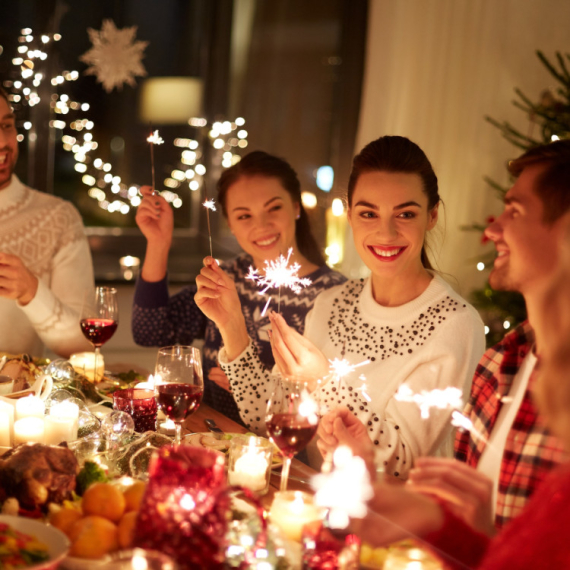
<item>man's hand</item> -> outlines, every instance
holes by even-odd
[[[414,469],[410,471],[408,483],[411,489],[423,493],[436,496],[446,502],[449,509],[457,516],[477,530],[491,536],[497,532],[492,519],[492,507],[493,483],[489,478],[463,463],[453,459],[429,457],[417,459]]]
[[[16,300],[22,306],[26,305],[33,300],[36,294],[38,286],[38,279],[27,268],[19,257],[4,253],[0,253],[0,297]]]
[[[362,457],[365,461],[370,472],[375,474],[374,457],[374,446],[368,435],[366,428],[362,422],[347,408],[341,406],[323,416],[319,424],[317,433],[319,437],[317,444],[318,449],[326,460],[329,459],[336,448],[341,445],[347,446],[351,449],[353,454]]]

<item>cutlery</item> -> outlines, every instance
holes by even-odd
[[[205,419],[204,421],[210,432],[221,434],[224,434],[223,430],[217,426],[216,422],[212,419]]]

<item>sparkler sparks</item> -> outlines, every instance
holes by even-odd
[[[300,264],[296,262],[289,266],[289,261],[293,251],[291,247],[286,258],[281,254],[277,260],[269,261],[265,260],[265,272],[262,276],[258,270],[250,266],[246,279],[254,281],[263,288],[258,294],[263,294],[270,288],[279,288],[279,302],[278,307],[280,304],[280,291],[281,287],[286,287],[291,289],[294,293],[299,294],[302,287],[306,287],[311,284],[311,280],[307,278],[299,278],[298,273],[301,268]],[[264,315],[271,299],[268,300],[261,314]]]
[[[316,492],[315,497],[315,504],[329,509],[329,523],[332,528],[342,529],[348,526],[350,517],[355,518],[363,518],[367,512],[367,501],[373,497],[373,490],[367,468],[362,458],[353,456],[349,447],[341,446],[335,450],[333,457],[333,470],[329,473],[321,473],[311,478],[311,485]]]
[[[213,199],[206,199],[202,205],[203,205],[206,210],[207,216],[207,221],[209,238],[210,252],[210,256],[213,257],[212,239],[210,221],[209,214],[209,210],[216,211],[215,202]]]
[[[463,407],[462,392],[459,388],[451,387],[442,390],[436,389],[429,391],[423,390],[419,393],[413,393],[410,387],[406,384],[402,384],[393,398],[399,401],[406,402],[412,402],[418,405],[420,409],[422,418],[425,419],[429,418],[431,408],[445,409],[450,408],[456,410]]]
[[[208,210],[216,211],[215,202],[213,199],[206,199],[202,205]]]
[[[348,360],[335,358],[334,360],[329,360],[330,366],[329,370],[334,377],[339,380],[345,377],[349,374],[353,372],[356,368],[370,363],[370,360],[366,360],[354,365],[349,362]]]
[[[158,129],[156,130],[146,139],[150,144],[151,163],[152,185],[152,193],[154,194],[156,189],[155,184],[155,177],[154,154],[154,144],[159,145],[164,143],[164,141],[159,135]]]

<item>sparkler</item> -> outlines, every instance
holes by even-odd
[[[331,528],[342,529],[348,526],[350,517],[355,518],[363,518],[367,512],[367,501],[373,497],[373,490],[367,468],[363,459],[353,455],[350,449],[345,446],[339,446],[333,454],[333,470],[328,473],[320,473],[311,478],[311,485],[316,492],[315,497],[315,503],[319,506],[329,509],[328,520]]]
[[[264,275],[261,275],[258,270],[250,266],[246,279],[255,281],[262,289],[258,294],[263,294],[270,288],[279,288],[278,307],[278,313],[280,309],[280,299],[281,287],[286,287],[291,289],[294,293],[299,294],[302,287],[306,287],[311,284],[311,280],[307,278],[299,278],[298,273],[301,268],[300,264],[296,262],[289,266],[289,261],[294,249],[290,247],[286,258],[281,254],[277,260],[271,261],[265,261],[265,270]],[[269,305],[271,298],[269,298],[261,314],[263,317]]]
[[[146,139],[150,144],[151,163],[152,183],[152,193],[155,194],[155,176],[154,155],[154,144],[159,145],[164,143],[164,141],[159,135],[158,129],[156,130]]]
[[[369,364],[370,360],[366,360],[356,364],[352,364],[347,360],[343,358],[341,359],[336,358],[333,360],[328,359],[330,364],[329,371],[330,373],[337,382],[339,382],[349,374],[355,371],[355,369],[361,366]],[[365,375],[360,375],[359,379],[362,383],[362,385],[356,389],[361,392],[364,398],[370,403],[371,399],[367,392],[366,379]]]
[[[487,438],[480,432],[475,428],[471,420],[463,414],[457,410],[452,412],[451,422],[452,426],[468,431],[477,438],[482,440],[484,443],[488,444],[489,442]],[[496,450],[491,446],[493,450],[497,451]]]
[[[216,211],[215,202],[213,199],[206,199],[202,205],[203,205],[206,210],[207,214],[207,221],[209,238],[210,252],[210,256],[213,257],[212,240],[210,223],[209,210]]]
[[[414,393],[407,384],[402,384],[393,398],[399,401],[416,403],[420,409],[422,418],[426,419],[430,417],[430,412],[431,408],[445,409],[450,408],[457,410],[463,407],[462,394],[462,390],[454,387],[449,387],[444,389],[423,390],[419,393]]]

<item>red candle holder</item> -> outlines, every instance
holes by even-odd
[[[157,406],[153,390],[134,388],[127,388],[129,389],[118,390],[113,393],[113,409],[128,413],[133,419],[135,427],[135,431],[141,433],[147,431],[156,431]]]

